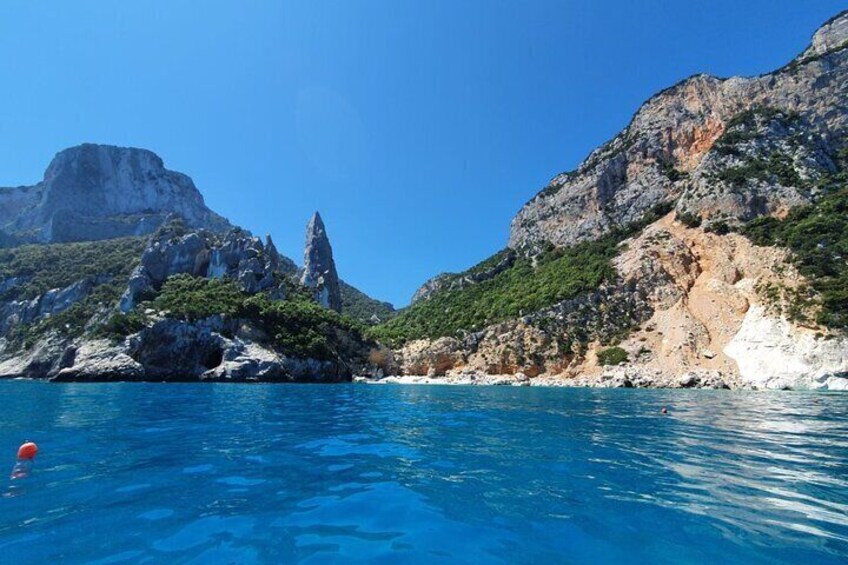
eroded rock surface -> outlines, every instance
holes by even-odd
[[[306,231],[306,241],[304,253],[304,264],[301,282],[304,286],[313,289],[315,298],[317,302],[327,308],[340,312],[342,305],[340,286],[332,251],[327,232],[320,214],[316,212],[309,221]]]
[[[828,165],[820,159],[819,148],[845,144],[848,113],[843,110],[848,104],[848,43],[848,13],[842,13],[816,33],[809,51],[782,69],[759,77],[721,79],[705,75],[697,75],[659,93],[644,104],[624,131],[594,152],[574,171],[556,176],[548,186],[526,204],[512,221],[509,246],[518,250],[548,243],[563,247],[595,238],[615,228],[637,220],[658,203],[674,201],[687,191],[687,206],[707,215],[725,213],[733,217],[749,217],[773,211],[776,207],[795,204],[804,197],[781,182],[764,181],[779,189],[773,193],[760,189],[759,194],[769,193],[768,203],[756,198],[740,198],[731,191],[700,191],[709,202],[698,204],[698,177],[710,172],[710,162],[704,160],[735,118],[744,112],[757,108],[777,109],[787,115],[796,116],[801,139],[774,142],[784,145],[782,154],[805,170]]]
[[[176,215],[182,217],[189,227],[222,232],[231,228],[229,222],[209,209],[191,179],[186,175],[166,169],[161,159],[151,151],[105,145],[83,144],[59,152],[50,163],[41,182],[31,187],[0,188],[0,230],[27,241],[54,242],[95,240],[152,233],[170,217]]]

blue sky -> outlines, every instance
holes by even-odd
[[[212,208],[260,236],[271,232],[281,251],[301,263],[305,223],[315,209],[325,218],[341,277],[374,296],[403,306],[420,283],[439,272],[462,270],[504,247],[513,214],[558,172],[572,168],[593,148],[614,135],[648,96],[696,71],[724,76],[758,74],[781,66],[805,47],[814,29],[848,3],[822,0],[600,1],[452,1],[225,2],[64,0],[2,3],[0,15],[0,186],[38,182],[49,160],[60,149],[83,142],[145,147],[158,153],[169,168],[190,174]]]

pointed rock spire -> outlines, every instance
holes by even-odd
[[[332,250],[324,224],[319,213],[315,212],[307,225],[304,255],[304,268],[301,280],[302,284],[314,290],[315,299],[323,306],[339,312],[341,311],[341,297],[339,280],[333,258]]]
[[[266,234],[265,250],[268,257],[268,265],[271,272],[277,272],[280,268],[280,255],[276,247],[273,242],[270,234]]]

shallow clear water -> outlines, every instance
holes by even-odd
[[[339,562],[654,562],[838,563],[848,558],[848,395],[731,392],[383,386],[93,384],[65,385],[0,381],[0,463],[11,471],[17,446],[24,438],[38,441],[41,451],[27,478],[0,478],[0,562]]]

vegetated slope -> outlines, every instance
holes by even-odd
[[[196,322],[217,316],[227,320],[239,320],[251,323],[278,352],[295,357],[330,360],[339,356],[350,357],[356,353],[349,350],[351,341],[361,340],[361,327],[349,318],[317,304],[306,290],[293,281],[284,279],[285,298],[272,298],[266,291],[253,294],[245,292],[232,278],[210,279],[182,274],[168,278],[159,292],[148,300],[140,303],[130,314],[115,314],[101,332],[114,337],[123,337],[148,325],[153,318],[164,314],[164,317],[189,322]]]
[[[139,262],[143,251],[147,244],[147,238],[131,237],[100,241],[38,245],[32,244],[0,249],[0,281],[7,281],[0,297],[0,301],[32,299],[52,289],[66,287],[86,277],[100,277],[116,284],[122,289],[133,270]]]
[[[752,326],[768,331],[794,372],[768,367],[777,377],[774,386],[793,386],[796,378],[848,370],[848,357],[839,353],[843,337],[830,333],[828,343],[818,343],[815,336],[845,327],[844,256],[844,157],[848,134],[848,12],[843,12],[815,33],[811,47],[786,67],[761,77],[721,79],[700,74],[663,91],[645,103],[620,135],[595,151],[575,170],[558,176],[523,207],[513,221],[508,250],[459,275],[439,275],[417,292],[415,303],[392,320],[372,330],[374,335],[394,346],[404,372],[414,374],[468,370],[579,375],[603,364],[627,363],[657,371],[716,370],[720,376],[684,379],[707,387],[734,381],[735,362],[718,350],[735,341],[734,349],[759,359],[770,345],[751,341]],[[787,254],[781,250],[757,252],[731,231],[742,232],[758,244],[787,246],[793,264],[781,266]],[[812,336],[799,326],[781,326],[781,314],[808,325],[821,324]],[[669,378],[639,377],[636,382],[670,383]],[[659,222],[652,210],[675,210]],[[646,236],[624,240],[639,233],[631,227],[648,227]],[[612,345],[621,340],[621,351],[598,345]],[[733,257],[736,249],[748,263]]]
[[[489,278],[475,280],[475,274],[488,271],[488,267],[503,260],[504,252],[499,253],[465,272],[451,277],[457,281],[471,281],[451,288],[450,279],[445,279],[446,289],[435,292],[398,313],[396,317],[373,329],[370,334],[382,342],[397,347],[410,340],[425,338],[433,339],[457,334],[464,331],[478,331],[489,325],[532,313],[566,300],[597,290],[602,284],[614,282],[616,275],[610,261],[616,256],[618,244],[670,210],[669,206],[658,206],[650,212],[639,222],[594,241],[581,243],[567,248],[550,248],[532,257],[516,254],[508,267],[501,269]]]
[[[838,156],[840,168],[838,173],[821,179],[817,187],[822,193],[812,204],[794,208],[784,218],[764,217],[752,220],[740,231],[758,245],[777,246],[789,248],[800,273],[809,280],[811,289],[795,295],[788,314],[799,322],[816,323],[833,328],[848,328],[848,150],[843,149]],[[766,292],[776,293],[780,289],[765,289]]]
[[[0,333],[0,375],[74,380],[135,379],[178,380],[214,379],[255,380],[348,380],[356,364],[365,364],[372,344],[364,338],[361,324],[317,304],[310,290],[298,283],[296,270],[280,257],[269,237],[265,242],[236,229],[224,235],[186,230],[182,221],[164,225],[150,240],[137,238],[80,243],[24,246],[0,251],[2,291]]]
[[[139,264],[142,252],[147,244],[146,238],[135,237],[91,242],[39,245],[26,245],[0,250],[0,313],[4,318],[0,324],[0,333],[10,331],[8,337],[12,347],[30,347],[38,339],[50,333],[70,338],[82,335],[86,326],[96,315],[114,307],[126,287],[127,280],[135,267]],[[46,300],[53,295],[58,299],[53,301]]]
[[[365,323],[377,323],[389,320],[394,316],[396,312],[392,304],[372,298],[356,288],[340,280],[340,287],[342,303],[342,313],[347,316],[355,320]]]

